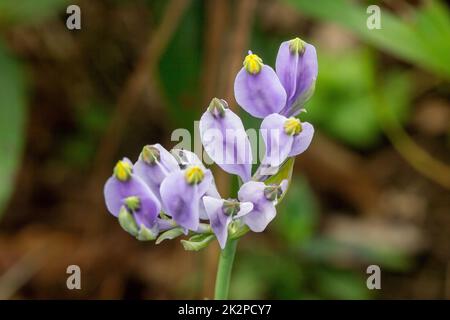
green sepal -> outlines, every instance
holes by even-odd
[[[287,192],[287,189],[289,188],[292,178],[293,169],[295,161],[295,157],[290,157],[283,163],[277,173],[266,180],[263,182],[267,185],[275,184],[276,185],[280,185],[282,181],[287,180],[288,182],[288,187],[286,190],[277,201],[277,204],[281,202]]]
[[[240,238],[250,231],[249,227],[241,222],[242,221],[234,221],[230,224],[229,229],[229,238],[232,239],[236,239]]]
[[[149,229],[142,224],[141,223],[139,231],[136,237],[138,241],[150,241],[155,240],[158,234],[158,233],[151,229]]]
[[[181,240],[181,242],[185,250],[190,251],[198,251],[208,246],[208,244],[216,237],[212,234],[197,234],[193,236],[188,240]]]
[[[171,240],[175,238],[184,234],[184,232],[183,228],[179,227],[177,227],[166,231],[159,236],[156,240],[156,244],[159,244],[165,240]]]
[[[118,218],[120,226],[127,232],[134,236],[137,236],[138,232],[139,232],[138,227],[134,219],[132,214],[128,211],[126,207],[122,206],[119,213]]]

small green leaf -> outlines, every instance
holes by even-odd
[[[0,41],[0,135],[1,133],[0,145],[0,217],[13,190],[16,173],[21,161],[21,156],[24,143],[24,135],[26,111],[26,86],[23,71],[18,62],[7,51]]]
[[[156,244],[159,244],[165,240],[171,240],[175,238],[184,234],[184,230],[180,227],[177,227],[166,231],[159,236],[156,240]]]
[[[198,234],[193,236],[188,240],[181,240],[181,242],[185,250],[192,251],[198,251],[208,246],[208,244],[216,237],[212,234]]]

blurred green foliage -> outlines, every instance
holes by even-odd
[[[159,68],[159,73],[161,78],[161,82],[170,107],[169,111],[170,117],[178,127],[182,127],[192,131],[193,127],[192,123],[200,118],[200,111],[203,107],[196,105],[201,98],[200,81],[202,61],[203,21],[203,6],[201,1],[193,1],[180,23],[178,30],[174,36],[162,58]]]
[[[375,65],[374,56],[369,50],[356,49],[343,53],[331,55],[324,53],[319,53],[320,72],[316,87],[316,93],[307,106],[307,112],[300,117],[317,125],[330,135],[339,139],[352,146],[363,149],[371,147],[380,140],[382,133],[376,109],[377,100],[374,94],[372,85],[374,80]],[[407,73],[397,70],[385,70],[383,74],[383,82],[375,85],[384,92],[387,99],[389,99],[392,113],[398,121],[403,122],[407,119],[411,94],[411,84]]]
[[[0,41],[0,137],[0,204],[0,216],[4,212],[4,208],[14,186],[14,180],[17,173],[17,169],[21,161],[21,152],[23,148],[25,131],[26,99],[26,90],[24,74],[19,62],[9,54],[3,44]]]
[[[0,24],[19,23],[33,23],[50,15],[54,14],[65,7],[70,2],[67,0],[0,0]]]
[[[402,19],[385,10],[381,10],[381,29],[370,29],[366,27],[366,22],[369,15],[366,10],[369,3],[364,4],[343,0],[320,0],[319,2],[307,0],[286,0],[304,14],[328,22],[334,22],[353,32],[358,38],[371,44],[380,49],[427,69],[440,76],[450,79],[450,65],[447,60],[450,54],[450,16],[447,8],[440,0],[426,1],[424,5],[417,10],[412,10],[409,14],[408,19]]]

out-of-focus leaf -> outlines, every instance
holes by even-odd
[[[6,203],[13,189],[14,183],[14,179],[18,166],[21,161],[21,156],[24,140],[24,130],[26,99],[26,92],[23,72],[16,60],[8,54],[1,42],[0,45],[0,140],[0,217],[3,212]]]
[[[238,299],[258,299],[267,298],[266,294],[270,294],[270,297],[277,299],[287,299],[299,296],[301,292],[305,280],[306,280],[302,271],[302,267],[297,264],[297,260],[292,258],[292,256],[285,256],[275,251],[268,250],[268,248],[254,244],[251,249],[240,254],[240,258],[237,262],[234,278],[241,278],[240,282],[233,280],[231,286],[231,293],[233,298]],[[262,268],[260,266],[268,263],[270,261],[270,267]]]
[[[108,123],[109,117],[108,108],[100,102],[94,101],[90,101],[83,104],[76,109],[77,111],[76,118],[79,125],[76,132],[69,136],[64,142],[62,152],[63,162],[79,167],[86,167],[90,165],[93,156],[96,150],[98,142],[98,138],[101,134]]]
[[[159,72],[160,72],[162,84],[164,88],[170,108],[169,112],[171,117],[176,125],[187,129],[192,130],[194,120],[198,119],[200,113],[203,109],[197,105],[201,91],[199,88],[201,72],[202,45],[202,31],[203,25],[201,1],[193,1],[182,19],[177,31],[169,45],[161,60]]]
[[[64,8],[69,3],[68,0],[0,0],[0,23],[30,23],[55,13]]]
[[[289,192],[282,203],[277,209],[278,213],[275,222],[276,231],[280,234],[281,237],[287,240],[289,244],[296,247],[300,243],[305,241],[312,237],[317,223],[318,215],[318,205],[313,193],[305,179],[298,177],[300,178],[295,178]]]
[[[329,263],[338,260],[344,260],[358,262],[362,264],[376,264],[392,270],[400,271],[405,270],[411,265],[411,262],[404,253],[391,250],[387,248],[371,248],[364,246],[357,246],[339,242],[332,239],[324,238],[316,238],[302,245],[302,255],[313,261]]]
[[[317,280],[316,284],[322,295],[328,298],[337,299],[367,299],[371,297],[371,292],[366,286],[366,282],[363,276],[355,274],[349,271],[329,268],[320,268],[320,267],[313,271]]]
[[[373,57],[366,51],[356,50],[342,54],[331,56],[324,54],[319,54],[319,63],[321,67],[316,93],[307,106],[308,112],[301,116],[331,135],[355,147],[362,148],[370,148],[380,140],[382,133],[377,117],[375,108],[376,104],[371,88],[373,79],[374,66]],[[383,80],[379,85],[387,90],[386,94],[392,102],[392,112],[402,123],[407,117],[411,88],[407,74],[394,71],[385,72]]]
[[[379,48],[418,65],[446,78],[450,78],[450,65],[447,60],[450,55],[450,42],[448,41],[450,32],[450,21],[448,10],[440,1],[427,1],[425,5],[417,10],[409,19],[404,21],[386,10],[381,10],[381,29],[368,29],[366,23],[369,16],[366,12],[366,6],[345,0],[322,0],[318,3],[310,0],[286,0],[305,14],[323,20],[336,23],[354,32],[358,37]]]

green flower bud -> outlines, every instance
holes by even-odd
[[[118,219],[119,221],[120,226],[126,231],[135,237],[138,233],[138,228],[132,214],[124,207],[122,207],[119,213]]]

